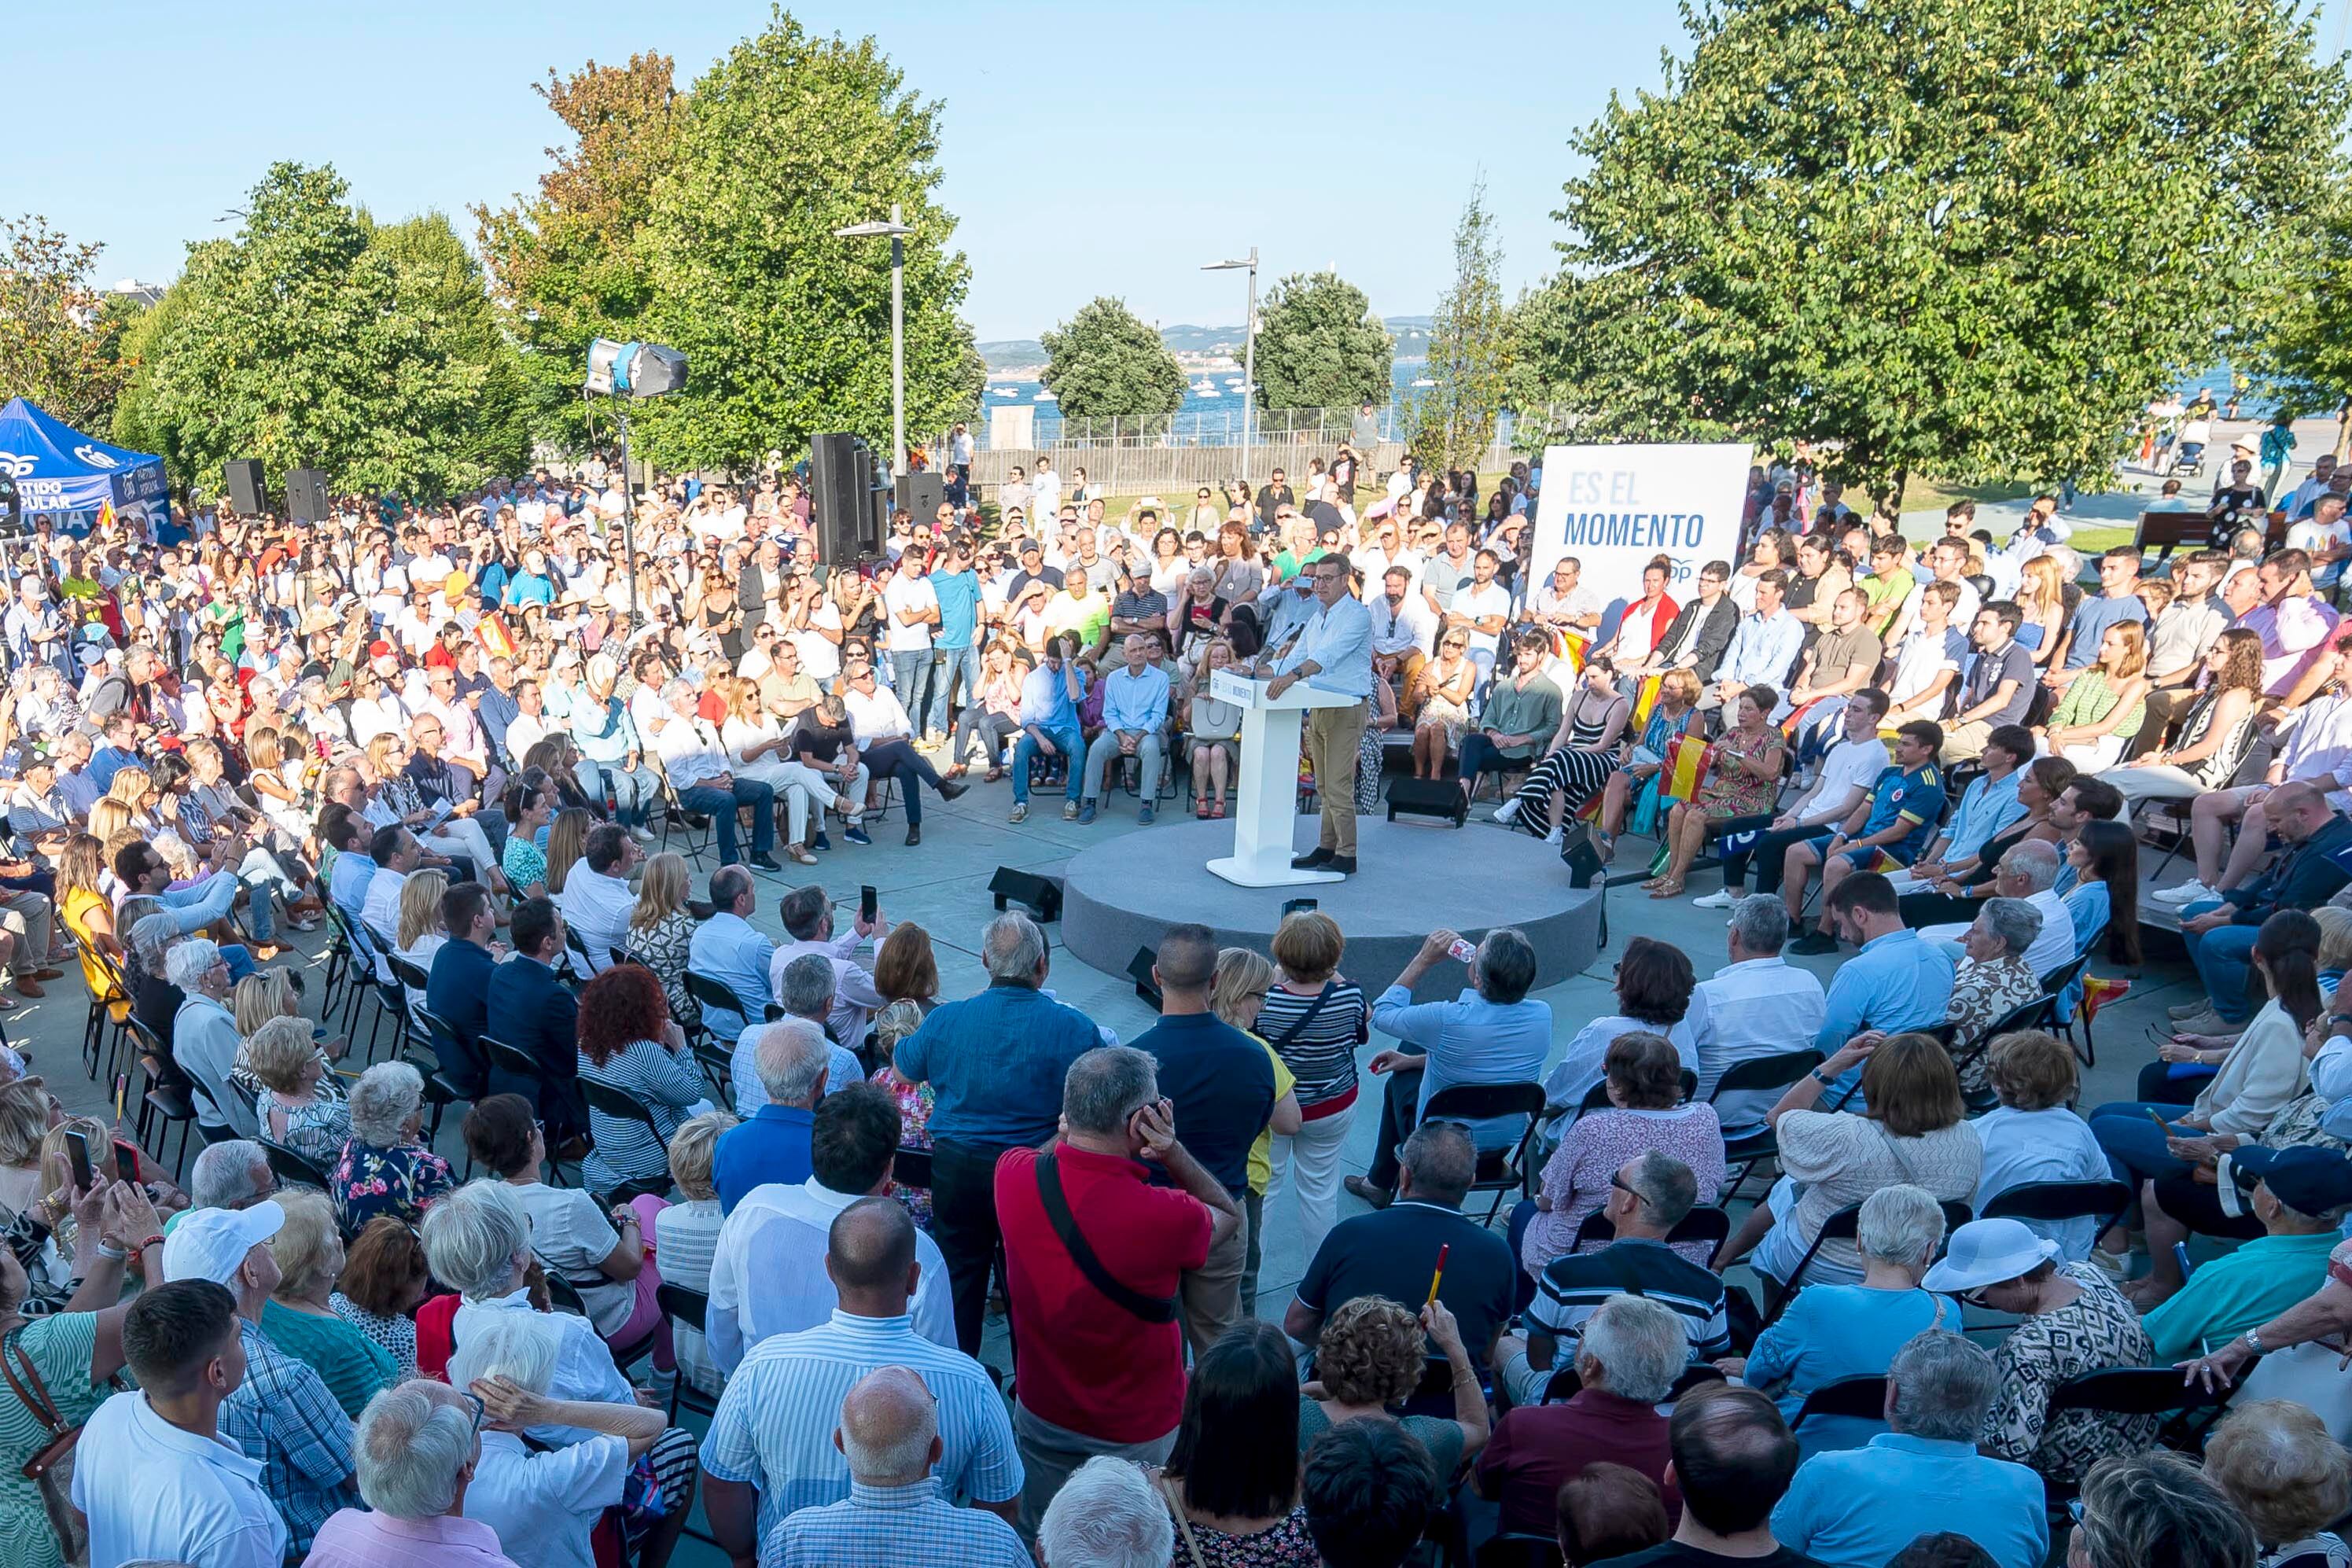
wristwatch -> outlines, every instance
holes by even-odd
[[[1819,1065],[1810,1070],[1809,1076],[1823,1087],[1829,1087],[1833,1086],[1835,1080],[1822,1073]]]
[[[2256,1356],[2265,1353],[2265,1348],[2261,1339],[2258,1328],[2250,1328],[2240,1336]]]

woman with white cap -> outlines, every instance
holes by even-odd
[[[2155,1417],[2080,1410],[2049,1413],[2050,1396],[2069,1379],[2091,1371],[2150,1364],[2153,1347],[2136,1310],[2093,1265],[2059,1262],[2060,1243],[2038,1237],[2020,1220],[1995,1218],[1971,1221],[1954,1230],[1947,1256],[1925,1274],[1926,1289],[1953,1294],[1964,1302],[2022,1319],[1994,1352],[2001,1391],[1987,1420],[1979,1447],[1989,1456],[2028,1465],[2052,1482],[2074,1485],[2101,1458],[2144,1449],[2155,1441]]]

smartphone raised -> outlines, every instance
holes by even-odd
[[[117,1177],[123,1182],[136,1184],[138,1181],[138,1154],[134,1146],[120,1139],[112,1141]]]
[[[1316,910],[1318,906],[1318,900],[1311,898],[1300,898],[1287,900],[1282,905],[1281,915],[1284,920],[1295,913]]]
[[[874,885],[860,885],[860,919],[870,925],[877,917],[878,907],[877,890]]]
[[[87,1139],[81,1132],[68,1131],[64,1137],[71,1180],[77,1189],[87,1192],[93,1186],[93,1173]]]

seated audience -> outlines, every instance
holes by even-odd
[[[2094,1468],[2084,1482],[2068,1560],[2098,1568],[2135,1568],[2141,1564],[2210,1564],[2246,1568],[2256,1562],[2257,1545],[2248,1521],[2220,1485],[2189,1458],[2169,1451],[2157,1450],[2107,1459]]]
[[[1985,1153],[1972,1209],[1980,1215],[2000,1194],[2027,1183],[2097,1181],[2108,1178],[2108,1163],[2087,1123],[2071,1109],[2079,1089],[2077,1059],[2070,1044],[2044,1031],[2020,1031],[1994,1038],[1986,1051],[1987,1078],[1999,1107],[1972,1121]],[[2072,1263],[2086,1260],[2095,1241],[2098,1220],[2084,1216],[2067,1219],[2022,1221],[2031,1232],[2058,1243],[2058,1257]]]
[[[1799,1466],[1798,1446],[1779,1411],[1759,1393],[1732,1384],[1699,1386],[1678,1400],[1668,1423],[1669,1476],[1680,1494],[1682,1512],[1672,1537],[1664,1543],[1613,1560],[1612,1568],[1717,1568],[1735,1562],[1776,1568],[1802,1568],[1810,1560],[1777,1542],[1772,1517]]]
[[[1134,1462],[1097,1455],[1073,1473],[1047,1510],[1036,1534],[1036,1553],[1042,1568],[1160,1568],[1174,1562],[1176,1534],[1166,1500]]]
[[[1685,1067],[1697,1072],[1700,1065],[1695,1022],[1690,1016],[1696,983],[1689,957],[1672,943],[1640,936],[1630,939],[1613,973],[1619,1012],[1590,1020],[1571,1039],[1543,1081],[1549,1105],[1574,1110],[1606,1079],[1606,1058],[1613,1042],[1623,1034],[1641,1030],[1667,1037]]]
[[[396,1379],[412,1379],[418,1370],[414,1313],[427,1297],[431,1277],[421,1241],[412,1225],[389,1215],[381,1215],[368,1223],[348,1246],[345,1263],[326,1302],[329,1308],[392,1359]]]
[[[320,1098],[318,1087],[331,1073],[316,1046],[310,1020],[298,1016],[269,1018],[246,1037],[239,1058],[268,1092],[256,1105],[259,1136],[287,1148],[323,1171],[334,1165],[352,1134],[350,1102],[341,1098]]]
[[[1429,1303],[1418,1315],[1394,1300],[1361,1296],[1340,1307],[1325,1325],[1312,1365],[1314,1376],[1299,1395],[1298,1444],[1304,1453],[1327,1431],[1358,1418],[1398,1421],[1427,1449],[1436,1473],[1449,1480],[1486,1445],[1490,1428],[1486,1404],[1457,1325],[1441,1300]],[[1423,1344],[1435,1343],[1448,1371],[1452,1417],[1399,1412],[1423,1382],[1429,1366]]]
[[[2274,1399],[2238,1404],[2221,1421],[2206,1442],[2204,1475],[2238,1507],[2253,1533],[2263,1568],[2314,1558],[2329,1564],[2352,1560],[2352,1550],[2333,1529],[2352,1509],[2352,1457],[2332,1437],[2319,1417],[2301,1405]]]
[[[275,1199],[285,1219],[268,1245],[280,1277],[262,1311],[261,1330],[278,1349],[312,1368],[347,1415],[354,1419],[374,1395],[398,1380],[398,1366],[390,1353],[338,1313],[330,1300],[347,1259],[328,1198],[313,1189],[293,1188]]]
[[[490,1524],[463,1516],[466,1496],[478,1476],[484,1445],[467,1394],[435,1380],[414,1380],[383,1390],[373,1396],[358,1417],[354,1436],[358,1489],[366,1509],[346,1508],[331,1517],[319,1531],[303,1568],[373,1568],[389,1563],[429,1561],[457,1568],[520,1568],[501,1549],[498,1532]]]
[[[1175,1513],[1182,1543],[1175,1561],[1210,1568],[1317,1568],[1319,1563],[1298,1497],[1299,1461],[1297,1380],[1288,1342],[1273,1324],[1252,1320],[1236,1324],[1197,1358],[1188,1381],[1182,1421],[1158,1482]]]
[[[532,1096],[551,1148],[568,1156],[573,1152],[585,1127],[572,1082],[578,1071],[578,1003],[572,993],[557,979],[553,967],[566,952],[564,920],[552,900],[527,900],[515,908],[509,926],[514,954],[490,970],[486,996],[485,1034],[530,1056],[539,1069],[536,1084],[491,1065],[488,1082],[493,1092]]]
[[[1530,1205],[1523,1202],[1513,1213],[1514,1225],[1524,1224],[1524,1238],[1514,1251],[1529,1278],[1538,1278],[1552,1259],[1574,1249],[1580,1227],[1608,1201],[1619,1168],[1647,1149],[1678,1161],[1696,1175],[1696,1203],[1714,1203],[1726,1174],[1723,1133],[1713,1105],[1682,1101],[1682,1058],[1664,1036],[1639,1030],[1620,1035],[1606,1049],[1607,1107],[1578,1117],[1543,1169],[1539,1191]],[[1683,1243],[1676,1247],[1691,1262],[1704,1266],[1713,1252],[1712,1243]]]
[[[793,1186],[807,1179],[812,1170],[809,1149],[814,1107],[827,1091],[832,1063],[828,1046],[818,1025],[803,1018],[788,1018],[746,1029],[744,1037],[752,1041],[752,1062],[763,1098],[751,1114],[719,1138],[714,1156],[713,1175],[723,1210],[730,1213],[754,1188],[772,1183]]]
[[[1986,1090],[1988,1053],[1982,1049],[1987,1033],[2025,1005],[2044,997],[2041,978],[2026,960],[2044,923],[2045,914],[2026,900],[1998,896],[1986,900],[1962,942],[1963,956],[1954,971],[1946,1022],[1951,1026],[1951,1047],[1964,1095],[1978,1096]]]
[[[710,1110],[687,1121],[670,1138],[667,1149],[669,1174],[681,1197],[656,1214],[654,1245],[665,1284],[709,1296],[713,1258],[723,1217],[712,1180],[712,1164],[717,1141],[737,1120],[725,1110]],[[673,1321],[673,1349],[680,1375],[704,1393],[715,1394],[724,1386],[724,1374],[713,1364],[703,1331],[683,1321]]]
[[[2352,1212],[2352,1162],[2337,1151],[2305,1146],[2274,1151],[2249,1145],[2231,1156],[2222,1177],[2234,1182],[2233,1196],[2264,1228],[2264,1235],[2200,1267],[2179,1290],[2148,1313],[2144,1322],[2158,1362],[2176,1362],[2210,1345],[2219,1346],[2284,1310],[2316,1288],[2331,1268],[2330,1253],[2342,1237],[2343,1222]]]
[[[353,1234],[382,1215],[416,1225],[425,1208],[457,1184],[450,1164],[423,1140],[424,1106],[422,1076],[405,1061],[386,1061],[368,1068],[352,1086],[350,1098],[351,1137],[331,1168],[330,1194],[335,1205],[340,1229]]]
[[[1565,1565],[1598,1563],[1633,1554],[1666,1542],[1674,1527],[1657,1483],[1638,1471],[1620,1464],[1600,1461],[1590,1463],[1559,1488],[1556,1500],[1557,1540]]]
[[[709,1106],[707,1085],[655,973],[641,964],[611,965],[590,981],[580,994],[579,1078],[626,1097],[645,1112],[644,1118],[617,1118],[591,1104],[587,1120],[593,1142],[583,1163],[583,1183],[593,1191],[609,1192],[626,1186],[667,1186],[667,1141],[685,1120]]]
[[[1782,902],[1767,892],[1727,900],[1727,961],[1695,986],[1685,1016],[1700,1077],[1696,1098],[1712,1103],[1720,1125],[1726,1129],[1756,1128],[1779,1098],[1778,1089],[1745,1090],[1719,1096],[1717,1089],[1725,1071],[1739,1062],[1801,1050],[1812,1046],[1825,1017],[1826,999],[1821,981],[1808,970],[1790,963],[1782,955],[1791,921]]]

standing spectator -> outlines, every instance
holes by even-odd
[[[1687,1363],[1687,1341],[1681,1319],[1671,1308],[1645,1297],[1621,1294],[1605,1302],[1584,1321],[1574,1358],[1581,1386],[1574,1396],[1559,1405],[1532,1404],[1507,1411],[1477,1459],[1474,1483],[1479,1494],[1500,1504],[1500,1529],[1508,1534],[1549,1534],[1556,1522],[1556,1501],[1561,1486],[1597,1459],[1623,1463],[1670,1492],[1667,1422],[1657,1411]]]
[[[2067,1381],[2089,1372],[2149,1363],[2153,1351],[2137,1313],[2099,1271],[2084,1263],[2060,1264],[2058,1243],[2039,1237],[2016,1219],[1973,1220],[1952,1232],[1949,1253],[1925,1276],[1927,1287],[2022,1320],[1994,1351],[1999,1394],[1979,1442],[1989,1456],[2029,1466],[2055,1486],[2073,1488],[2099,1458],[2147,1448],[2158,1436],[2156,1417],[2079,1410],[2050,1412],[2049,1400]]]
[[[1275,1140],[1265,1207],[1273,1208],[1295,1160],[1299,1215],[1311,1256],[1336,1219],[1339,1162],[1360,1094],[1355,1049],[1369,1038],[1369,1010],[1361,989],[1338,973],[1346,944],[1338,923],[1317,910],[1285,915],[1270,945],[1280,976],[1260,1004],[1256,1029],[1293,1074],[1303,1123],[1297,1136]]]
[[[731,1375],[702,1447],[705,1510],[721,1549],[741,1561],[789,1514],[851,1496],[853,1478],[824,1422],[861,1377],[893,1365],[916,1372],[938,1402],[939,1479],[945,1492],[1011,1520],[1024,1474],[1003,1402],[987,1371],[972,1359],[915,1333],[908,1307],[918,1272],[915,1227],[898,1204],[879,1198],[854,1202],[832,1222],[824,1268],[839,1296],[830,1321],[797,1333],[776,1336],[755,1348]]]
[[[1759,1392],[1736,1385],[1710,1384],[1679,1398],[1667,1426],[1672,1477],[1681,1495],[1682,1513],[1672,1538],[1663,1544],[1612,1561],[1609,1568],[1719,1568],[1735,1562],[1762,1568],[1806,1568],[1811,1560],[1777,1542],[1771,1518],[1798,1468],[1799,1447],[1779,1411]]]
[[[1023,1518],[1033,1529],[1062,1480],[1094,1453],[1159,1461],[1170,1452],[1181,1414],[1184,1377],[1177,1297],[1182,1271],[1198,1269],[1241,1223],[1239,1205],[1175,1138],[1172,1106],[1160,1097],[1151,1058],[1129,1047],[1099,1047],[1080,1056],[1068,1068],[1061,1113],[1061,1141],[1048,1151],[1011,1149],[997,1163],[994,1200],[1003,1224],[1011,1327],[1022,1350],[1014,1421],[1024,1459]],[[1176,1191],[1150,1187],[1137,1162],[1147,1157],[1165,1169]]]
[[[1907,1342],[1888,1369],[1885,1410],[1888,1427],[1864,1448],[1814,1455],[1801,1468],[1770,1518],[1775,1537],[1829,1568],[1879,1568],[1917,1536],[1951,1525],[1987,1550],[2000,1568],[2040,1568],[2050,1548],[2041,1479],[2025,1467],[1979,1456],[1975,1447],[2000,1388],[1991,1355],[1952,1331],[1930,1331]]]
[[[265,1467],[219,1431],[222,1408],[249,1375],[236,1298],[215,1281],[193,1279],[159,1285],[142,1293],[122,1316],[121,1356],[140,1386],[110,1396],[83,1426],[71,1482],[72,1502],[88,1517],[91,1562],[118,1565],[141,1561],[196,1563],[205,1568],[278,1568],[289,1554],[289,1531],[264,1483]]]
[[[1245,1202],[1250,1150],[1270,1121],[1278,1095],[1273,1067],[1262,1044],[1212,1013],[1209,996],[1219,956],[1213,933],[1203,925],[1181,923],[1171,927],[1160,940],[1152,972],[1162,996],[1159,1021],[1131,1043],[1154,1059],[1159,1081],[1189,1136],[1188,1149],[1239,1207]],[[1200,1269],[1186,1274],[1181,1286],[1182,1317],[1188,1347],[1196,1361],[1241,1318],[1240,1288],[1249,1241],[1245,1213]]]
[[[318,1529],[334,1511],[356,1500],[351,1421],[314,1370],[279,1350],[259,1327],[264,1308],[281,1276],[268,1244],[285,1221],[284,1209],[267,1200],[243,1211],[199,1210],[185,1215],[163,1246],[163,1271],[168,1280],[205,1280],[229,1290],[236,1302],[245,1374],[223,1398],[218,1414],[220,1433],[259,1466],[258,1481],[287,1527],[289,1553],[306,1552]]]
[[[1517,928],[1500,927],[1489,931],[1468,959],[1468,984],[1453,1001],[1414,1005],[1412,994],[1425,974],[1440,963],[1453,963],[1452,951],[1464,939],[1444,927],[1429,933],[1413,959],[1373,1004],[1373,1026],[1412,1048],[1380,1051],[1369,1066],[1386,1079],[1379,1132],[1368,1177],[1348,1179],[1347,1189],[1378,1207],[1387,1204],[1397,1179],[1396,1148],[1422,1118],[1433,1097],[1456,1086],[1533,1083],[1539,1077],[1551,1040],[1552,1016],[1549,1004],[1527,998],[1538,973],[1534,948]],[[1486,1151],[1507,1151],[1527,1130],[1517,1118],[1488,1118],[1474,1129],[1475,1141]]]
[[[994,1187],[997,1159],[1008,1150],[1034,1150],[1055,1136],[1061,1108],[1063,1078],[1078,1057],[1099,1044],[1099,1033],[1087,1016],[1044,994],[1050,963],[1044,933],[1024,914],[1009,910],[992,919],[982,933],[980,954],[992,984],[977,996],[941,1005],[896,1049],[893,1071],[907,1083],[931,1083],[936,1097],[931,1116],[934,1233],[946,1261],[953,1291],[958,1342],[969,1356],[980,1349],[991,1269],[1002,1237]]]

